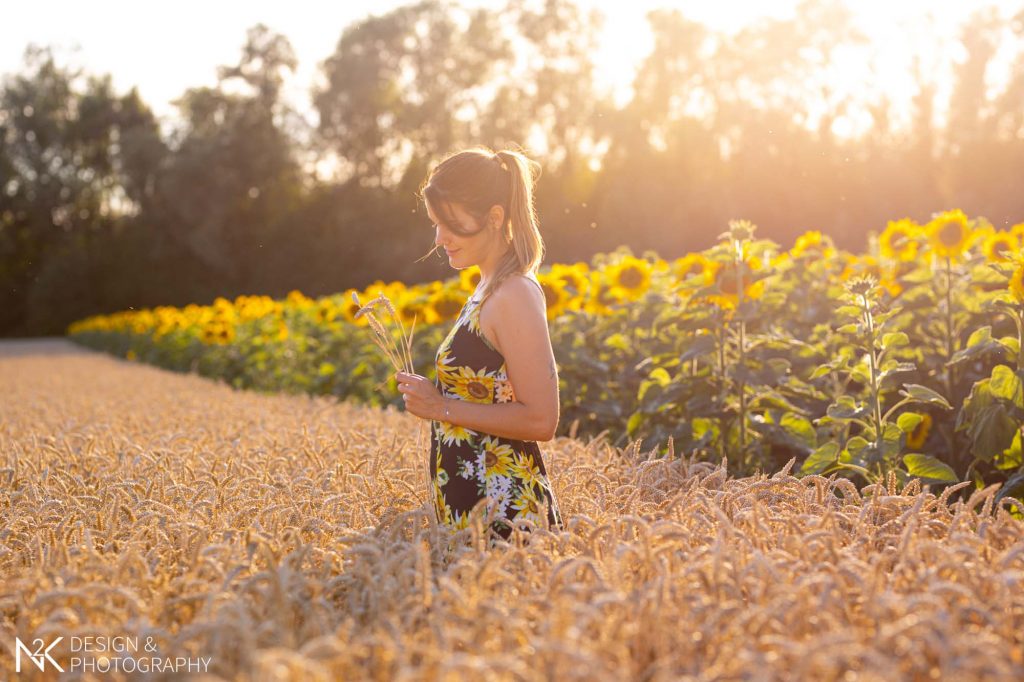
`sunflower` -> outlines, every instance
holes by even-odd
[[[533,485],[526,485],[518,489],[519,494],[511,505],[518,511],[514,519],[526,518],[536,523],[543,523],[540,514],[542,507],[542,502]]]
[[[437,439],[447,445],[460,445],[464,442],[470,444],[476,435],[476,432],[458,425],[441,420],[437,422],[437,428],[436,433]]]
[[[1009,289],[1019,303],[1024,303],[1024,262],[1020,262],[1013,272],[1009,281]]]
[[[318,300],[315,311],[315,317],[318,323],[323,324],[327,324],[335,320],[339,312],[332,301],[328,298]]]
[[[649,261],[628,255],[608,269],[608,278],[612,286],[622,292],[627,300],[635,300],[647,290],[650,285],[652,273],[652,267]]]
[[[442,350],[439,351],[436,358],[436,370],[437,376],[441,383],[447,386],[455,381],[454,377],[458,371],[457,367],[452,364],[456,361],[452,358],[450,345],[451,339],[457,331],[457,327],[453,327],[441,345]]]
[[[579,262],[572,265],[556,264],[551,265],[549,276],[563,284],[565,292],[569,295],[566,307],[571,310],[580,310],[583,306],[590,289],[589,269],[585,263]],[[542,285],[544,280],[541,278]]]
[[[515,461],[513,469],[514,475],[526,483],[528,487],[536,486],[541,487],[544,481],[540,471],[534,460],[532,455],[527,452],[516,452],[514,457]]]
[[[590,297],[584,303],[583,308],[586,312],[597,315],[606,315],[611,313],[614,308],[621,304],[626,300],[621,290],[612,286],[610,282],[604,277],[600,271],[593,271],[591,275]]]
[[[427,301],[439,321],[450,321],[456,318],[465,304],[468,297],[467,292],[445,287],[433,293]]]
[[[562,280],[565,285],[576,294],[581,295],[585,294],[589,288],[590,283],[588,278],[589,270],[587,264],[582,262],[578,262],[572,265],[561,264],[557,263],[552,265],[550,271],[550,275]]]
[[[509,444],[503,443],[496,437],[485,436],[480,443],[481,467],[485,479],[497,476],[511,476],[514,468],[514,450]]]
[[[815,230],[806,232],[798,237],[790,253],[793,258],[810,257],[814,257],[818,259],[829,259],[835,256],[836,252],[833,241],[830,237],[822,235],[820,231]]]
[[[955,258],[961,255],[970,246],[971,234],[971,229],[969,221],[965,214],[959,209],[954,209],[940,214],[927,224],[926,228],[930,245],[934,253],[942,258]]]
[[[297,290],[291,290],[286,298],[287,304],[299,308],[305,308],[314,306],[315,302],[311,299],[307,297]]]
[[[741,284],[744,297],[754,299],[760,298],[763,292],[763,281],[755,279],[755,272],[760,269],[761,263],[757,257],[751,257],[740,265],[740,278],[737,282],[736,266],[732,263],[715,261],[709,273],[709,281],[720,293],[708,296],[709,300],[722,309],[734,309],[739,301],[739,286]]]
[[[452,372],[448,377],[447,387],[450,392],[461,399],[470,402],[490,404],[493,400],[495,381],[495,377],[487,374],[484,369],[474,370],[466,366],[460,366],[456,372]]]
[[[989,261],[1006,261],[1010,260],[1010,255],[1017,251],[1020,247],[1019,238],[1011,232],[994,231],[986,237],[981,248]]]
[[[436,314],[433,308],[429,306],[427,300],[423,295],[418,296],[408,296],[399,301],[396,305],[396,310],[403,324],[412,324],[415,320],[416,326],[433,324],[438,321]]]
[[[472,293],[476,288],[481,278],[479,267],[474,265],[470,267],[464,268],[459,271],[459,287],[463,290]]]
[[[911,261],[916,258],[918,249],[917,237],[921,234],[921,227],[909,218],[904,218],[897,221],[889,221],[886,228],[879,237],[879,244],[881,255],[885,258],[898,261]]]
[[[468,528],[471,520],[470,511],[468,510],[461,512],[455,512],[454,516],[449,524],[454,532],[463,529]]]
[[[699,253],[689,253],[684,256],[673,260],[671,269],[674,276],[680,283],[684,283],[689,279],[693,277],[706,276],[709,270],[714,265],[706,257]]]
[[[203,327],[201,333],[201,337],[203,344],[216,345],[224,345],[229,343],[235,339],[235,332],[234,328],[230,323],[222,321],[215,321]]]
[[[538,278],[544,293],[545,299],[547,319],[552,320],[558,317],[567,307],[572,297],[567,290],[563,280],[549,275],[540,274]]]
[[[436,477],[432,484],[434,495],[434,506],[436,518],[438,523],[450,525],[452,523],[451,508],[447,504],[441,487],[445,484],[440,482]],[[444,471],[442,468],[438,471]]]
[[[915,450],[922,448],[929,434],[932,424],[932,416],[926,413],[922,415],[922,419],[906,437],[906,444],[908,448]]]
[[[878,285],[887,291],[891,298],[896,298],[903,290],[903,286],[896,280],[890,277],[884,277],[879,280]]]
[[[492,347],[492,345],[483,334],[480,324],[480,317],[481,305],[475,305],[470,308],[467,316],[466,317],[466,328],[478,336],[490,347]]]
[[[877,259],[870,255],[859,255],[849,254],[846,258],[846,263],[843,270],[840,274],[840,280],[846,280],[857,276],[872,275],[876,280],[883,279],[883,270]]]
[[[353,300],[352,293],[358,296],[361,292],[355,289],[349,288],[344,293],[340,309],[343,318],[349,322],[358,326],[367,326],[369,323],[368,317],[364,315],[357,318],[356,313],[360,310],[360,305]]]

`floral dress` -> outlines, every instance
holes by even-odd
[[[468,526],[470,509],[486,497],[497,507],[491,527],[503,538],[507,540],[513,530],[510,521],[526,518],[543,527],[543,503],[548,505],[547,521],[553,527],[562,527],[562,520],[537,442],[511,439],[476,431],[441,420],[431,422],[430,478],[438,522],[448,525],[453,531]],[[464,305],[453,327],[440,346],[436,355],[437,385],[444,397],[486,404],[511,402],[516,398],[508,378],[504,357],[482,334],[479,322],[480,302],[472,296]]]

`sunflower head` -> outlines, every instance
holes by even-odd
[[[299,308],[312,306],[314,305],[314,301],[304,295],[298,290],[291,290],[285,299],[288,304]]]
[[[683,282],[692,277],[702,276],[706,276],[713,265],[706,257],[699,253],[689,253],[682,257],[675,259],[671,265],[671,270],[674,276],[678,281]]]
[[[971,233],[970,221],[959,208],[939,214],[926,226],[929,244],[933,252],[941,258],[956,258],[962,255],[970,245]]]
[[[743,219],[739,220],[729,220],[729,231],[718,236],[721,239],[738,242],[748,241],[752,239],[757,226],[748,220]]]
[[[348,289],[345,293],[340,309],[342,316],[348,321],[359,326],[366,326],[368,323],[367,317],[363,316],[356,317],[358,312],[362,306],[359,296],[359,291],[352,289]]]
[[[741,263],[722,262],[718,261],[713,262],[709,272],[709,278],[711,285],[715,287],[719,293],[709,296],[709,300],[720,308],[727,309],[735,308],[739,301],[739,292],[742,291],[744,298],[755,299],[760,298],[763,292],[763,280],[756,280],[756,273],[761,267],[760,259],[752,257]]]
[[[1020,243],[1018,237],[1011,232],[1004,232],[1001,231],[988,234],[984,240],[982,245],[982,249],[986,257],[990,261],[1009,261],[1012,254],[1016,252],[1020,247]]]
[[[876,280],[883,278],[883,270],[877,259],[870,255],[865,254],[861,256],[850,254],[846,256],[846,263],[844,268],[840,275],[840,279],[845,281],[860,276],[869,275],[873,276]]]
[[[889,221],[886,228],[879,237],[879,246],[882,257],[900,262],[913,261],[917,255],[919,243],[918,239],[923,229],[908,217],[895,221]]]
[[[609,269],[608,276],[611,286],[621,291],[629,299],[636,299],[647,290],[650,285],[652,273],[652,266],[647,260],[627,255]]]
[[[327,298],[320,300],[317,304],[315,315],[317,322],[321,324],[326,324],[332,322],[338,316],[338,311],[331,300]]]
[[[480,272],[478,266],[473,266],[459,270],[459,285],[461,289],[472,293],[476,288],[481,278]]]
[[[845,286],[848,292],[856,296],[869,296],[876,288],[878,280],[873,275],[868,275],[853,277],[846,282]]]
[[[922,448],[929,434],[932,424],[932,418],[930,414],[926,413],[922,415],[922,419],[906,437],[906,444],[910,449],[918,450]]]
[[[584,310],[590,313],[600,315],[608,314],[616,307],[626,300],[622,290],[612,285],[607,276],[600,271],[593,271],[591,274],[590,295],[584,305]]]
[[[830,237],[824,235],[819,231],[815,230],[806,232],[798,237],[795,242],[794,246],[790,253],[793,258],[804,258],[825,259],[833,257],[835,253],[834,243]]]
[[[586,295],[590,287],[590,283],[588,266],[585,263],[579,262],[573,265],[560,264],[556,263],[551,266],[550,277],[560,281],[568,293],[578,296],[582,296]]]
[[[404,324],[411,324],[415,321],[417,326],[436,323],[438,319],[434,310],[428,303],[426,298],[422,296],[410,296],[402,299],[396,306],[399,317]]]
[[[1009,289],[1018,303],[1024,304],[1024,262],[1019,262],[1012,274],[1009,281]]]
[[[545,297],[547,317],[550,320],[557,318],[565,309],[571,298],[571,294],[566,289],[566,285],[564,279],[547,274],[540,274],[538,278]]]
[[[458,315],[465,304],[468,297],[464,291],[448,288],[444,288],[430,295],[428,304],[433,313],[425,313],[425,315],[433,315],[440,321],[447,321],[454,320]]]
[[[211,345],[224,345],[229,343],[235,339],[235,331],[233,326],[228,323],[221,321],[213,321],[203,327],[200,337],[203,343]]]

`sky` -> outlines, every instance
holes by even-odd
[[[286,85],[285,95],[300,111],[311,112],[309,90],[316,76],[318,63],[331,54],[345,26],[373,14],[381,14],[409,0],[341,0],[333,2],[246,0],[180,0],[174,6],[125,0],[41,0],[15,3],[16,9],[7,9],[0,25],[0,75],[20,71],[25,47],[30,43],[56,46],[58,59],[84,67],[89,73],[110,73],[118,93],[137,85],[142,96],[165,124],[177,113],[171,102],[189,87],[216,84],[216,65],[237,63],[247,28],[261,21],[289,38],[299,61],[298,70]],[[956,41],[956,28],[971,12],[983,6],[998,5],[1007,17],[1024,8],[1024,0],[960,0],[951,3],[926,0],[850,0],[858,24],[872,37],[880,61],[890,67],[881,81],[868,75],[863,54],[848,56],[840,78],[852,88],[868,88],[904,94],[915,85],[909,79],[909,66],[915,51],[943,67],[933,71],[942,93],[949,90],[948,65],[963,55]],[[597,7],[607,16],[601,51],[596,56],[598,85],[611,91],[620,102],[627,98],[633,70],[651,46],[644,13],[656,7],[677,7],[688,17],[720,30],[734,31],[759,18],[792,16],[798,0],[629,0],[577,0],[585,8]],[[999,55],[991,78],[999,80],[1010,63],[1010,55]],[[464,6],[503,6],[501,0],[461,0]],[[854,132],[856,121],[838,122]]]

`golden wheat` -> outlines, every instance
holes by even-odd
[[[734,480],[723,467],[678,457],[652,460],[639,443],[614,449],[603,436],[584,441],[564,437],[541,446],[567,526],[561,533],[538,528],[490,548],[481,517],[455,536],[436,524],[422,476],[428,455],[413,446],[416,418],[392,409],[374,410],[319,397],[261,395],[92,353],[61,342],[0,343],[0,643],[0,676],[13,677],[13,638],[85,635],[154,637],[162,656],[211,656],[210,679],[269,680],[395,679],[606,680],[636,679],[1007,680],[1024,678],[1024,526],[994,502],[994,487],[973,492],[964,503],[914,483],[899,491],[893,479],[861,490],[845,479],[791,476],[792,464],[772,475]]]

